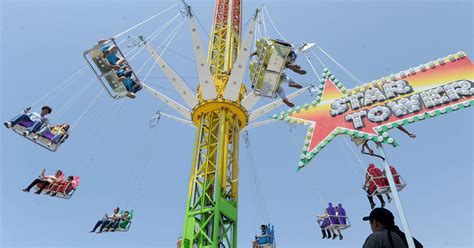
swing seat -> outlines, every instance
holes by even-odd
[[[274,227],[270,224],[267,225],[267,234],[261,236],[256,238],[255,241],[258,248],[274,248],[276,247],[275,243],[274,232]]]
[[[34,122],[28,121],[20,121],[19,123],[11,128],[14,132],[26,138],[32,142],[39,145],[44,148],[50,151],[55,152],[56,152],[60,145],[63,143],[66,138],[67,140],[67,135],[63,136],[58,143],[52,142],[51,143],[52,136],[51,139],[49,135],[48,134],[45,138],[43,135],[38,135],[34,133],[29,134],[31,135],[23,136],[23,132],[28,128],[32,126]]]
[[[291,44],[277,40],[267,40],[265,37],[258,40],[256,45],[257,49],[257,58],[252,61],[250,65],[250,75],[254,91],[259,95],[267,97],[276,97],[276,94],[284,78],[284,72],[288,60],[288,56],[292,49]]]
[[[363,189],[366,193],[368,189],[370,193],[367,194],[370,196],[374,196],[386,194],[391,192],[390,186],[389,186],[387,177],[385,176],[381,176],[379,177],[373,177],[373,178],[369,180],[369,185],[365,185],[364,184]],[[394,181],[398,192],[402,191],[405,188],[407,184],[399,174],[393,174]]]
[[[257,247],[260,248],[272,248],[276,247],[273,241],[273,236],[268,234],[269,235],[264,235],[260,237],[259,238],[260,239],[264,239],[264,241],[263,243],[260,241],[262,244],[259,244],[258,238],[257,240],[256,239],[257,243]]]
[[[124,79],[117,76],[116,71],[112,67],[107,59],[102,56],[103,54],[100,47],[106,46],[109,42],[111,46],[113,45],[118,45],[112,40],[103,44],[99,44],[88,50],[83,53],[84,58],[96,76],[112,98],[117,99],[122,98],[126,96],[128,92],[126,87],[124,83]],[[140,84],[139,80],[135,74],[132,69],[132,77],[134,81]],[[119,48],[118,52],[121,57],[125,58]],[[131,68],[130,65],[126,62],[127,66]]]
[[[52,141],[55,135],[48,131],[47,131],[43,133],[42,136],[47,139]]]
[[[128,232],[132,223],[133,214],[133,210],[129,210],[129,220],[120,220],[118,225],[116,229],[112,230],[115,232]],[[119,212],[120,216],[123,216],[125,211],[123,210]],[[104,232],[111,232],[111,230],[104,229]]]
[[[132,223],[133,215],[133,210],[129,210],[129,220],[126,221],[122,220],[121,219],[118,228],[114,231],[123,232],[128,232]],[[121,217],[123,215],[125,211],[122,210],[120,213]]]
[[[121,221],[118,228],[114,231],[123,232],[128,232],[130,229],[130,227],[132,223],[132,221],[123,221],[123,222]]]
[[[69,182],[65,180],[63,180],[59,183],[51,185],[42,190],[42,194],[46,194],[50,195],[53,193],[57,193],[53,196],[56,197],[66,199],[70,199],[73,195],[75,192],[79,184],[79,176],[75,176],[73,180],[77,182],[76,187],[75,187]],[[42,185],[42,183],[39,183],[35,185],[35,189],[38,190]]]
[[[262,245],[257,245],[258,248],[272,248],[277,247],[272,244],[264,244]]]
[[[28,128],[32,126],[34,122],[30,121],[21,121],[20,120],[19,125],[25,128]]]
[[[330,215],[326,217],[325,218],[322,215],[317,217],[318,220],[324,218],[324,220],[323,220],[321,225],[320,223],[320,227],[325,230],[343,230],[349,228],[351,225],[348,217],[346,216]]]

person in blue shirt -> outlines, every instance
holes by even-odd
[[[115,45],[107,45],[105,44],[100,47],[100,49],[102,53],[102,57],[107,59],[107,60],[114,70],[119,70],[123,64],[124,65],[127,61],[123,58],[117,56],[118,51],[118,47]],[[102,44],[107,42],[109,40],[101,40],[97,43]]]
[[[48,106],[43,106],[40,113],[34,112],[30,112],[31,108],[31,107],[26,108],[23,113],[10,120],[11,121],[4,122],[4,126],[7,128],[10,128],[18,124],[23,121],[25,121],[32,122],[31,126],[27,127],[23,134],[24,135],[26,136],[30,134],[38,131],[42,126],[48,122],[47,115],[51,113],[52,112],[52,108]]]
[[[138,83],[136,81],[132,76],[133,76],[132,69],[131,71],[130,67],[125,67],[125,68],[118,70],[116,73],[122,81],[124,84],[127,90],[128,91],[127,96],[132,99],[136,97],[136,93],[142,89],[142,86]]]
[[[263,245],[269,243],[268,233],[267,226],[265,225],[261,225],[261,236],[259,237],[257,236],[256,238],[258,246],[259,245]]]

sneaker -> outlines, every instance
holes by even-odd
[[[7,128],[11,128],[12,126],[12,124],[9,120],[8,122],[4,122],[4,126]]]
[[[306,70],[300,69],[298,70],[295,71],[295,72],[301,75],[306,75],[307,71],[306,73]]]
[[[334,234],[332,240],[333,238],[333,240],[337,238],[339,236],[336,234]]]
[[[97,234],[103,233],[102,232],[102,231],[98,231]]]
[[[289,63],[287,64],[287,68],[288,68],[296,72],[296,70],[300,70],[301,68],[302,67],[298,65],[293,63]]]
[[[381,204],[381,208],[384,208],[385,204],[385,202],[382,202]]]
[[[37,141],[37,140],[39,137],[39,135],[36,135],[33,137],[32,138],[33,141]]]
[[[294,72],[300,74],[300,75],[304,75],[308,73],[307,72],[306,70],[298,69],[299,70],[295,70]]]
[[[88,233],[92,233],[96,231],[92,230]]]
[[[388,198],[388,203],[391,203],[392,199],[393,198]]]
[[[298,84],[293,81],[291,81],[288,83],[289,87],[291,87],[301,89],[302,87],[302,86]]]
[[[37,191],[33,193],[37,194],[41,194],[41,192]]]
[[[131,92],[129,92],[125,95],[128,97],[132,99],[134,99],[136,97],[135,93]]]
[[[289,107],[291,108],[295,106],[293,103],[292,103],[287,99],[283,99],[282,101]]]
[[[23,192],[29,192],[29,190],[25,188],[26,189],[22,189]]]
[[[341,236],[340,234],[339,239],[342,240],[343,238],[342,234]]]
[[[376,205],[375,203],[371,203],[371,209],[374,209]]]
[[[112,229],[109,231],[114,232],[115,232],[115,229]]]
[[[28,131],[23,131],[22,134],[23,136],[27,136],[31,133]]]

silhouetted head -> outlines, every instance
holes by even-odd
[[[52,108],[48,106],[43,106],[41,109],[41,116],[44,116],[51,113],[52,112]]]
[[[384,208],[375,208],[371,211],[370,215],[363,218],[363,221],[369,221],[369,222],[371,226],[371,230],[374,232],[387,228],[393,227],[395,225],[394,221],[394,217],[392,213],[388,210]]]

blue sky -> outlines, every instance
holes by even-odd
[[[53,106],[52,121],[74,123],[84,113],[83,117],[71,131],[71,136],[56,154],[49,152],[4,128],[0,130],[1,150],[0,247],[173,247],[182,230],[191,164],[195,129],[164,119],[152,130],[147,123],[156,110],[173,113],[156,99],[143,90],[134,102],[127,99],[115,101],[103,94],[89,111],[84,112],[102,87],[88,70],[65,88],[33,106],[37,110],[43,103]],[[363,181],[363,171],[357,159],[342,139],[334,141],[305,169],[296,174],[296,167],[306,131],[305,126],[295,126],[290,133],[287,123],[277,123],[249,131],[255,169],[248,163],[247,152],[242,142],[240,157],[239,214],[239,247],[249,247],[260,220],[255,211],[255,196],[264,201],[266,220],[275,224],[278,247],[361,247],[371,228],[360,219],[371,211],[365,195],[360,188]],[[472,1],[264,1],[279,31],[295,43],[316,42],[364,82],[370,81],[463,50],[473,58]],[[81,54],[99,39],[115,35],[176,2],[165,1],[1,1],[1,120],[7,120],[45,95],[85,65]],[[414,141],[395,130],[391,133],[402,146],[395,148],[387,147],[388,157],[409,184],[400,194],[412,232],[427,247],[472,247],[473,177],[473,115],[470,109],[409,125],[408,129],[418,136]],[[81,186],[70,201],[24,193],[20,190],[37,176],[43,167],[48,173],[60,168],[67,174],[81,175]],[[320,196],[326,201],[343,202],[353,226],[344,232],[344,241],[322,240],[314,216],[322,211],[324,206]],[[163,55],[192,87],[196,86],[196,74],[192,60],[189,28],[186,22],[173,42],[168,51]],[[97,219],[117,206],[135,210],[136,216],[130,232],[98,235],[88,233]],[[208,33],[211,25],[213,1],[189,1]],[[176,100],[179,96],[156,68],[150,74],[149,83]],[[130,35],[149,34],[176,14],[175,10],[134,31]],[[335,65],[326,63],[348,89],[357,85]],[[244,2],[243,21],[244,25],[259,2]],[[257,174],[261,195],[253,195],[251,178]],[[305,85],[317,81],[313,74],[294,78]],[[83,87],[88,90],[63,111],[59,111]],[[137,69],[147,59],[144,53],[132,65]],[[308,94],[294,101],[301,104],[311,100]],[[144,76],[152,66],[149,62],[140,75]],[[373,161],[362,156],[363,166]],[[208,42],[204,32],[200,29],[204,44]],[[159,44],[167,35],[155,39]],[[308,64],[301,59],[302,66],[309,69]],[[271,35],[277,36],[267,23]],[[387,208],[396,211],[393,203]]]

